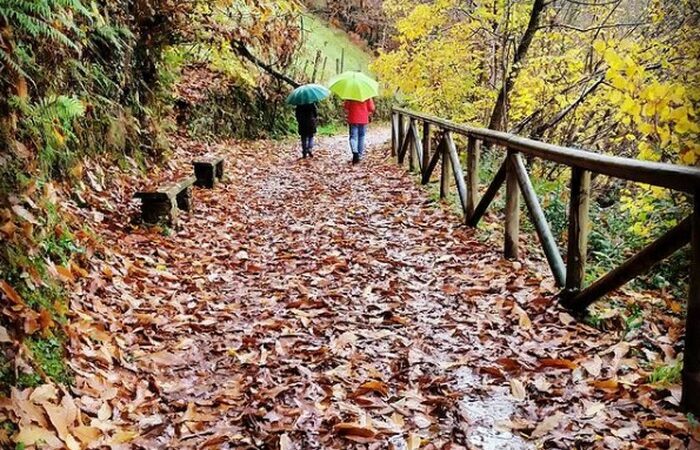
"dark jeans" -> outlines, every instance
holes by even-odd
[[[314,144],[313,139],[314,139],[314,135],[302,135],[301,138],[302,151],[305,156],[307,153],[311,153]]]

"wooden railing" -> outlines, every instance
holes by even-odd
[[[556,283],[561,289],[559,298],[563,306],[580,314],[591,304],[649,269],[687,244],[691,245],[691,263],[690,286],[687,308],[682,405],[687,410],[700,415],[700,169],[604,155],[584,150],[558,146],[488,129],[473,128],[394,106],[392,113],[392,153],[402,165],[407,157],[411,172],[419,167],[423,184],[429,183],[438,162],[442,161],[440,175],[440,197],[445,198],[449,193],[451,177],[453,178],[466,224],[473,227],[479,223],[504,183],[506,187],[505,202],[505,242],[504,253],[507,258],[517,259],[520,222],[520,193],[523,198]],[[686,192],[692,200],[693,213],[653,243],[589,286],[584,286],[589,220],[591,173]],[[570,197],[566,262],[561,254],[532,184],[522,154],[571,167]],[[480,143],[505,147],[504,161],[481,197],[479,198]],[[453,134],[466,136],[466,173],[463,168]],[[432,153],[433,134],[439,143]],[[423,127],[419,133],[419,121]]]

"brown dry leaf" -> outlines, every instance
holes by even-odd
[[[530,436],[533,439],[539,438],[545,435],[556,428],[561,420],[564,414],[558,412],[554,414],[547,417],[542,421],[538,424]]]
[[[520,328],[528,330],[532,327],[532,323],[528,315],[522,308],[515,304],[513,310],[518,317],[519,323]]]
[[[20,205],[13,205],[12,210],[21,218],[30,223],[34,225],[39,225],[39,223],[32,213],[31,213],[26,209]]]
[[[336,424],[333,428],[334,432],[340,436],[353,440],[359,439],[359,442],[368,442],[368,440],[373,440],[377,434],[376,429],[356,423],[344,422]]]
[[[102,432],[99,428],[88,426],[82,425],[71,429],[72,434],[80,440],[84,444],[89,444],[98,440],[102,436]]]
[[[17,230],[17,227],[13,222],[9,221],[4,223],[3,224],[0,228],[0,232],[1,232],[8,238],[12,238]]]
[[[417,450],[421,447],[422,441],[422,439],[418,434],[414,433],[410,433],[406,441],[407,446],[407,450]]]
[[[588,417],[592,417],[594,416],[605,409],[606,407],[605,403],[599,402],[594,402],[587,406],[587,407],[584,414]]]
[[[514,398],[519,401],[524,401],[527,395],[526,389],[522,382],[517,379],[511,379],[510,381],[511,393]]]
[[[58,392],[54,384],[45,384],[40,386],[39,386],[33,390],[29,397],[32,402],[36,404],[41,404],[46,402],[58,400],[57,399]]]
[[[42,427],[34,425],[20,425],[20,430],[13,438],[14,442],[23,444],[26,446],[31,446],[39,444],[42,444],[42,448],[49,448],[54,449],[62,448],[63,444],[52,431]]]
[[[97,416],[99,420],[103,421],[107,421],[112,415],[112,409],[109,404],[109,403],[105,401],[101,405],[97,413]]]
[[[592,359],[589,359],[581,363],[584,368],[591,376],[596,377],[600,375],[602,368],[602,360],[599,355],[595,355]]]
[[[64,441],[66,445],[66,447],[70,450],[81,450],[82,448],[81,444],[71,435],[69,433]]]
[[[69,412],[64,407],[45,403],[43,406],[48,416],[51,423],[54,427],[60,439],[65,441],[67,436],[69,435],[68,427],[72,424],[69,417]]]
[[[560,321],[565,325],[568,325],[574,322],[575,322],[576,319],[569,314],[564,312],[560,312],[558,316]]]
[[[187,409],[183,415],[181,419],[182,422],[207,422],[216,420],[217,416],[211,414],[201,413],[197,412],[194,402],[190,402]]]
[[[133,441],[137,436],[138,438],[138,433],[134,431],[128,430],[119,430],[113,435],[111,440],[112,444],[122,444],[127,443]]]
[[[284,433],[280,436],[279,445],[279,450],[294,450],[295,447],[292,441],[287,434],[288,433]]]
[[[675,423],[668,420],[660,419],[655,419],[642,422],[642,426],[649,428],[653,428],[662,430],[674,433],[681,431],[685,431],[686,427],[685,424],[679,422]]]
[[[8,343],[12,342],[12,340],[9,335],[7,330],[4,326],[0,325],[0,343]]]
[[[78,276],[82,278],[86,278],[89,276],[89,272],[81,267],[77,264],[73,262],[72,261],[70,265],[71,271],[71,273]]]

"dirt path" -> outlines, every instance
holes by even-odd
[[[450,213],[434,206],[413,178],[387,160],[387,129],[375,129],[369,136],[369,157],[360,166],[351,166],[344,137],[322,139],[313,159],[301,160],[290,144],[252,143],[227,149],[228,181],[211,191],[196,190],[196,211],[168,236],[130,225],[121,211],[104,221],[100,238],[109,250],[102,274],[74,295],[74,302],[89,312],[86,329],[103,322],[114,343],[99,344],[101,340],[73,342],[78,374],[75,390],[83,408],[134,432],[123,440],[125,448],[365,448],[426,449],[571,447],[586,444],[621,448],[630,442],[680,444],[669,426],[682,427],[680,416],[663,409],[668,393],[634,387],[638,365],[628,354],[633,345],[574,322],[551,301],[551,281],[533,273],[528,264],[503,261],[497,249],[482,243]],[[654,417],[669,425],[641,425]],[[186,161],[190,154],[182,149],[174,160]],[[127,194],[114,200],[126,202]]]

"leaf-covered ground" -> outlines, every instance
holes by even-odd
[[[350,166],[344,138],[322,139],[313,159],[301,160],[294,144],[263,142],[209,146],[178,139],[172,163],[163,169],[154,168],[152,178],[165,178],[185,169],[193,155],[214,151],[227,154],[227,180],[212,190],[195,190],[195,212],[183,216],[176,230],[151,229],[131,224],[137,209],[130,194],[148,182],[134,175],[126,178],[118,169],[93,171],[83,197],[92,209],[73,209],[99,230],[82,273],[78,268],[70,306],[77,312],[69,328],[75,384],[69,391],[46,386],[13,394],[2,407],[21,419],[24,443],[40,438],[54,446],[132,448],[416,449],[653,448],[682,448],[690,442],[689,424],[677,410],[679,386],[660,388],[647,384],[650,363],[675,358],[683,323],[675,317],[660,315],[622,341],[618,332],[605,333],[575,321],[553,301],[554,287],[536,263],[504,261],[497,244],[480,239],[446,208],[433,203],[423,188],[388,158],[385,128],[371,132],[369,158],[358,166]]]

